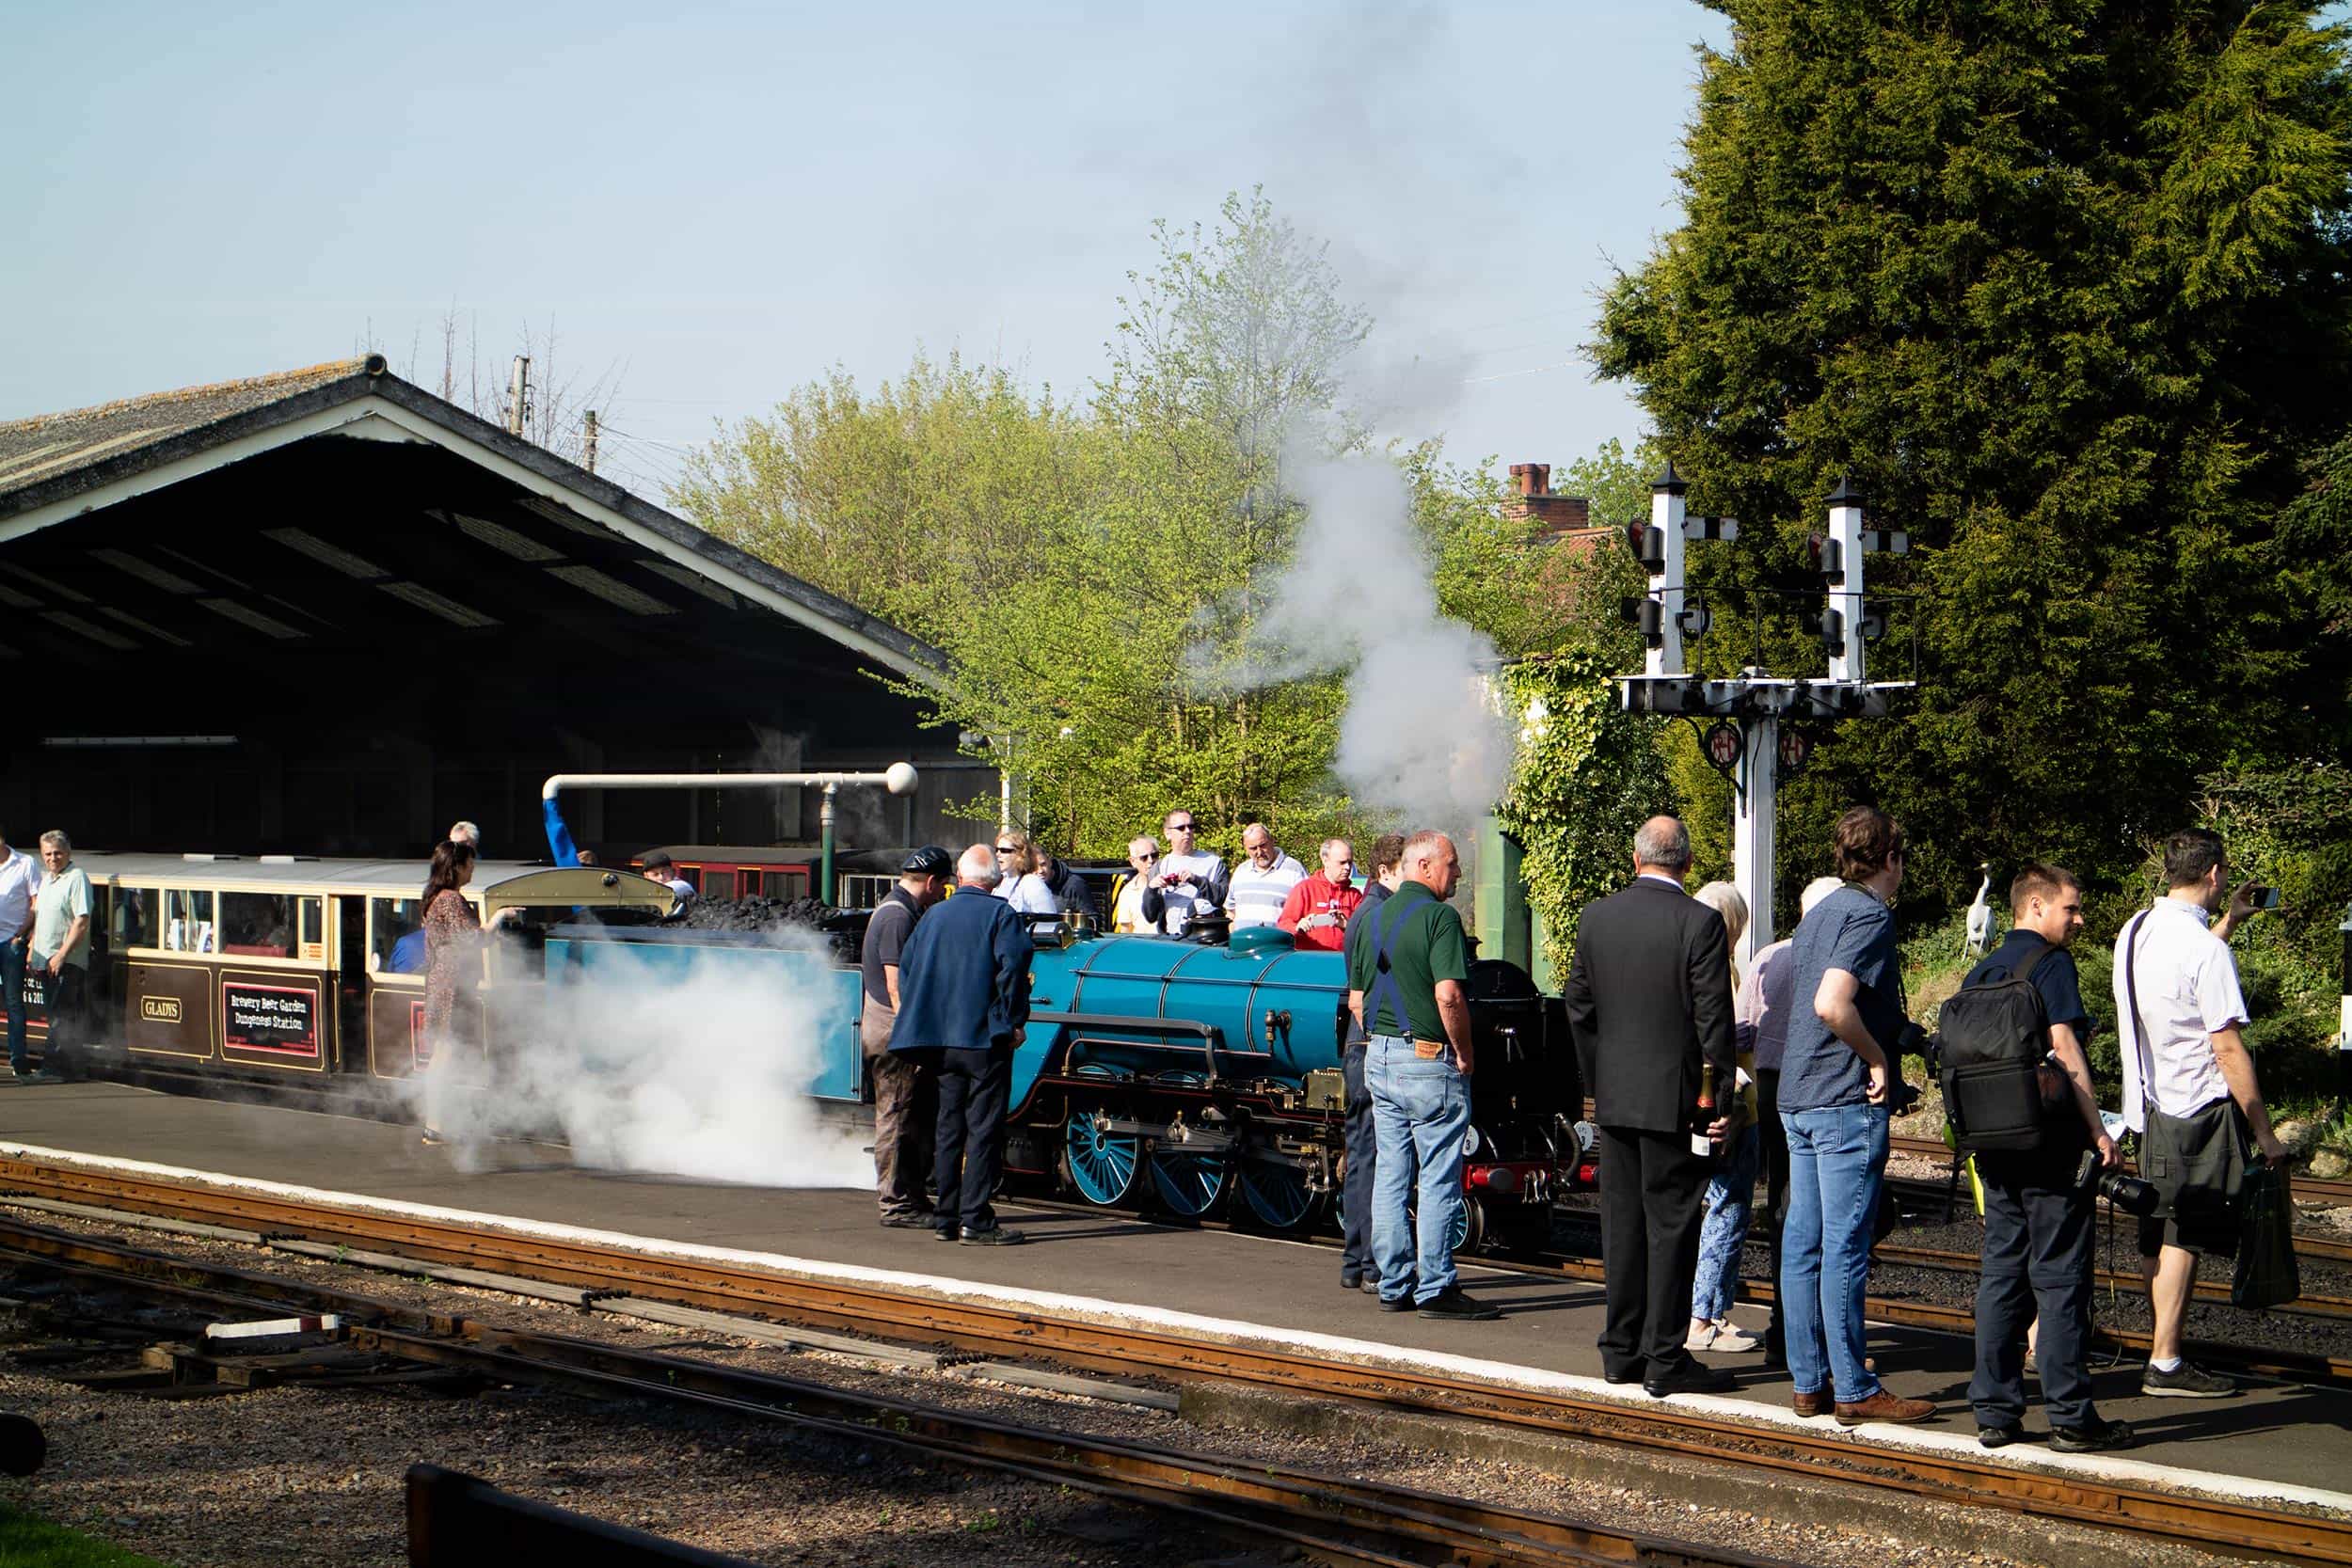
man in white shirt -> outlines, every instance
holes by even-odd
[[[1154,882],[1164,898],[1164,926],[1168,935],[1181,935],[1196,914],[1219,909],[1224,901],[1226,874],[1221,856],[1197,849],[1195,814],[1186,808],[1168,812],[1162,826],[1171,847],[1159,862]]]
[[[71,841],[63,831],[52,830],[40,836],[45,876],[38,895],[28,951],[30,973],[42,990],[48,1024],[42,1070],[20,1077],[33,1083],[56,1082],[82,1074],[77,1057],[85,1033],[86,984],[92,901],[87,874],[72,864]]]
[[[2273,1132],[2242,1030],[2249,1019],[2228,939],[2251,909],[2250,889],[2241,888],[2217,922],[2229,890],[2227,860],[2217,834],[2192,828],[2171,835],[2163,848],[2168,894],[2126,925],[2116,944],[2114,988],[2122,1071],[2122,1112],[2127,1124],[2143,1134],[2142,1164],[2147,1164],[2145,1102],[2173,1118],[2219,1113],[2222,1137],[2249,1134],[2262,1159],[2283,1164],[2287,1153]],[[2195,1273],[2195,1255],[2172,1209],[2181,1184],[2158,1180],[2164,1212],[2140,1220],[2141,1270],[2150,1291],[2154,1332],[2141,1392],[2163,1397],[2217,1398],[2233,1392],[2233,1381],[2185,1363],[2181,1354],[2183,1327]]]
[[[43,879],[41,869],[30,855],[8,845],[0,833],[0,990],[5,990],[5,1012],[9,1070],[0,1081],[9,1081],[29,1076],[24,997],[27,944],[31,933],[34,901]]]
[[[1278,847],[1265,824],[1253,822],[1244,829],[1243,845],[1248,858],[1232,874],[1224,902],[1234,930],[1277,925],[1291,890],[1308,875],[1301,864]]]

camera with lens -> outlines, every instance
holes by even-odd
[[[1898,1033],[1888,1064],[1890,1080],[1886,1104],[1891,1117],[1906,1116],[1916,1108],[1922,1097],[1922,1090],[1907,1082],[1902,1075],[1901,1059],[1907,1055],[1921,1057],[1931,1076],[1934,1070],[1932,1036],[1915,1022],[1906,1018]]]
[[[2096,1192],[2119,1211],[2141,1217],[2151,1214],[2156,1206],[2159,1195],[2156,1188],[2145,1180],[2121,1172],[2103,1169],[2097,1148],[2088,1148],[2083,1151],[2074,1178],[2076,1190],[2086,1193]]]

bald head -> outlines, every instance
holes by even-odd
[[[1449,899],[1458,883],[1460,865],[1454,846],[1444,833],[1423,829],[1407,839],[1403,849],[1401,864],[1404,879],[1422,884],[1438,899]]]
[[[957,867],[959,879],[961,883],[983,888],[993,888],[999,879],[997,862],[993,844],[982,843],[970,846],[960,857]]]
[[[1677,817],[1663,815],[1647,819],[1633,838],[1636,872],[1650,872],[1680,879],[1687,874],[1692,861],[1692,850],[1687,829]]]

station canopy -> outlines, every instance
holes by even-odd
[[[121,849],[415,855],[457,816],[483,822],[495,855],[529,855],[538,836],[538,780],[556,771],[866,769],[908,757],[930,773],[917,801],[866,807],[865,837],[888,844],[953,836],[937,813],[946,796],[979,794],[978,779],[956,776],[954,734],[927,728],[914,689],[942,678],[942,657],[906,633],[704,532],[679,517],[394,375],[374,356],[0,424],[0,665],[16,720],[0,781],[0,828],[13,843],[61,826],[81,845]],[[633,842],[793,841],[813,829],[815,803],[786,793],[582,800],[581,842],[626,852]]]

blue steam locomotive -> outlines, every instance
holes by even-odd
[[[1145,1203],[1174,1217],[1197,1220],[1227,1210],[1272,1231],[1308,1229],[1339,1202],[1343,1164],[1342,1060],[1347,988],[1340,955],[1295,950],[1285,931],[1245,928],[1225,941],[1076,933],[1039,948],[1032,971],[1032,1014],[1013,1061],[1006,1171],[1107,1208]],[[1583,1099],[1561,1000],[1542,994],[1515,964],[1476,960],[1469,980],[1477,1064],[1464,1177],[1466,1203],[1456,1247],[1535,1245],[1548,1235],[1552,1199],[1594,1181],[1575,1121]],[[730,959],[796,968],[795,990],[825,997],[821,1047],[812,1093],[847,1101],[865,1092],[855,1022],[861,989],[854,970],[809,953],[779,950],[755,938],[663,927],[624,927],[548,935],[548,975],[621,964],[686,967],[708,948],[750,948]]]

